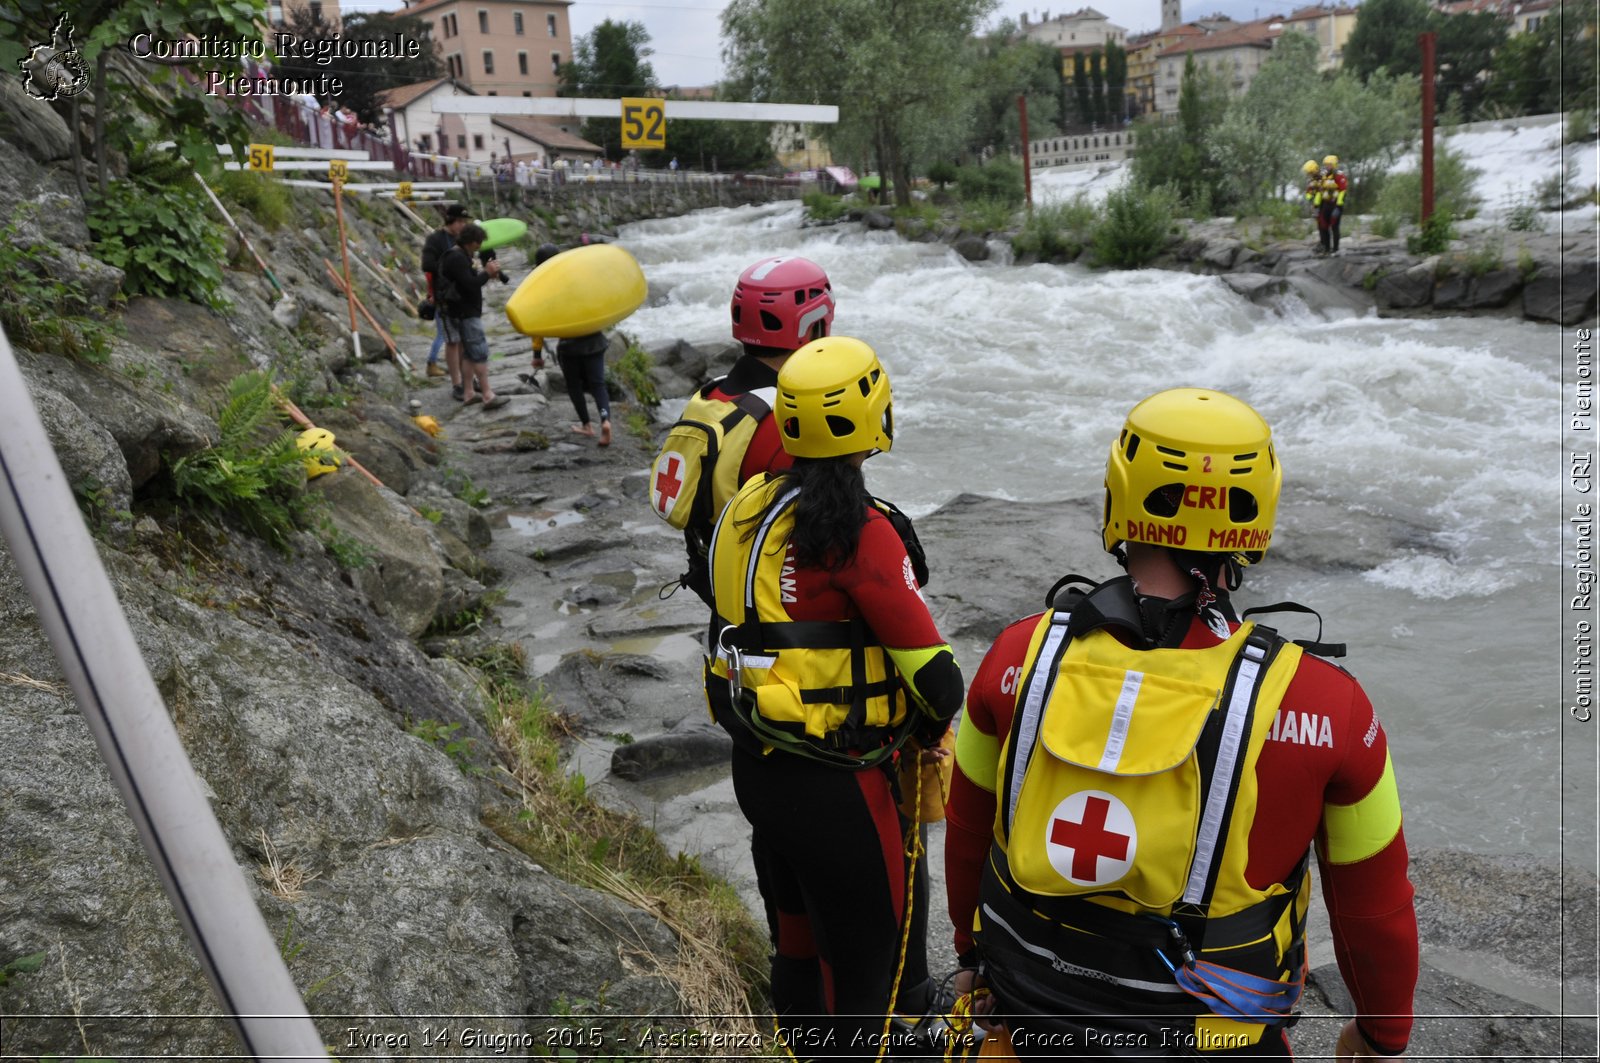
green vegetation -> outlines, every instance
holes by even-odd
[[[264,373],[249,372],[231,381],[226,400],[217,417],[221,435],[216,445],[177,460],[170,469],[174,493],[179,499],[202,508],[231,515],[279,549],[287,552],[289,536],[310,521],[317,496],[304,493],[304,468],[294,433],[284,429],[282,418],[274,402],[270,378]]]
[[[482,774],[482,770],[474,762],[476,742],[469,737],[465,738],[456,737],[462,726],[458,721],[447,724],[431,719],[408,722],[406,729],[408,733],[439,749],[452,760],[463,774],[472,775]]]
[[[217,195],[229,204],[250,214],[258,224],[269,230],[276,230],[294,220],[294,205],[289,189],[278,179],[266,174],[224,170],[212,184]]]
[[[88,223],[95,240],[95,256],[125,271],[124,288],[128,293],[183,298],[221,310],[228,306],[220,293],[225,245],[221,227],[211,220],[213,210],[192,178],[188,161],[169,152],[146,149],[130,157],[128,177],[111,183],[109,188],[91,200]]]
[[[1448,250],[1449,242],[1456,236],[1453,226],[1453,214],[1447,206],[1438,206],[1430,217],[1420,225],[1419,232],[1407,237],[1407,250],[1413,254],[1435,254]]]
[[[993,199],[981,199],[964,204],[961,215],[960,224],[963,231],[970,233],[985,234],[1003,232],[1012,228],[1017,209],[1004,201]]]
[[[616,373],[636,400],[647,407],[657,407],[660,403],[660,399],[650,372],[654,365],[652,357],[630,337],[624,355],[614,364]]]
[[[1050,203],[1036,208],[1025,220],[1022,228],[1012,240],[1014,252],[1033,254],[1044,259],[1076,259],[1089,244],[1100,213],[1088,200],[1085,194],[1080,193],[1070,201]]]
[[[625,427],[629,434],[643,443],[649,444],[653,438],[653,422],[649,415],[641,410],[630,410],[627,414],[625,420]]]
[[[815,221],[830,222],[842,217],[849,209],[841,197],[829,195],[818,190],[804,192],[803,201],[807,216]]]
[[[1179,194],[1171,187],[1149,188],[1135,182],[1108,193],[1102,212],[1102,219],[1093,232],[1092,247],[1095,259],[1102,264],[1122,268],[1134,268],[1144,265],[1161,253],[1169,242],[1180,203]]]
[[[1436,210],[1448,211],[1452,217],[1470,217],[1479,202],[1470,190],[1479,171],[1467,167],[1464,156],[1445,145],[1435,152],[1434,169],[1434,200]],[[1422,190],[1420,172],[1415,170],[1391,174],[1385,180],[1376,205],[1379,217],[1393,217],[1416,224],[1420,223]]]
[[[1519,248],[1517,258],[1517,269],[1522,278],[1524,283],[1534,278],[1538,270],[1537,264],[1529,250],[1525,246]]]
[[[559,712],[541,687],[529,688],[524,679],[521,647],[509,646],[469,662],[480,668],[490,712],[488,725],[511,775],[521,787],[524,811],[516,817],[492,812],[484,822],[503,839],[565,879],[608,892],[658,916],[676,935],[680,945],[677,965],[660,973],[678,985],[687,1014],[730,1017],[708,1020],[717,1029],[745,1029],[735,1017],[759,1014],[767,981],[767,932],[753,921],[731,886],[708,873],[696,857],[669,854],[653,831],[630,816],[604,808],[588,797],[585,784],[568,779],[562,771],[562,741],[572,734],[573,720]]]
[[[488,490],[477,486],[465,472],[449,464],[441,464],[440,469],[441,479],[446,487],[459,499],[472,507],[482,509],[491,504],[492,498]]]
[[[19,975],[36,973],[44,964],[47,954],[41,951],[37,953],[15,958],[0,967],[0,988],[4,987],[14,978]]]
[[[993,159],[981,166],[962,167],[957,174],[956,182],[959,196],[966,203],[973,204],[985,201],[997,202],[1012,210],[1022,207],[1024,199],[1024,180],[1020,162],[1008,156]]]
[[[7,296],[0,300],[0,322],[14,343],[41,352],[57,353],[97,363],[108,361],[111,344],[119,329],[105,307],[92,303],[80,284],[60,277],[61,268],[55,258],[57,252],[45,243],[20,243],[20,228],[36,209],[30,205],[21,208],[5,226],[0,228],[0,275],[6,278]]]

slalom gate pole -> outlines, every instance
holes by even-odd
[[[396,301],[406,308],[414,317],[417,313],[417,307],[398,291],[390,281],[378,272],[375,267],[362,257],[359,248],[350,248],[355,254],[354,262],[374,280],[386,289]]]
[[[30,395],[8,339],[0,329],[0,477],[0,527],[43,628],[107,768],[222,1011],[230,1019],[247,1057],[257,1060],[325,1060],[325,1048],[207,799],[136,643]]]
[[[405,372],[411,372],[413,367],[409,357],[399,350],[392,337],[383,326],[379,324],[365,305],[325,258],[324,265],[330,277],[339,288],[343,289],[385,343],[392,361]]]
[[[199,172],[193,171],[196,180],[204,190],[212,203],[242,242],[280,297],[284,296],[286,292],[262,257],[257,251],[247,236]]]
[[[362,361],[357,320],[356,301],[350,278],[348,244],[342,202],[342,180],[334,179],[332,183],[333,189],[343,265],[343,276],[349,307],[351,337],[354,356],[357,363]]]

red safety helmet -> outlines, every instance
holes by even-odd
[[[733,295],[731,311],[733,337],[741,343],[793,352],[811,340],[829,335],[835,308],[828,277],[821,267],[808,259],[797,257],[776,257],[763,260],[747,268],[740,276]]]

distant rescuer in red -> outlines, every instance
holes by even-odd
[[[957,766],[948,809],[947,881],[961,992],[980,984],[993,993],[974,1002],[1019,1059],[1118,1057],[1255,1058],[1291,1056],[1286,1033],[1306,972],[1305,921],[1311,895],[1309,850],[1314,847],[1338,965],[1358,1011],[1338,1038],[1338,1060],[1387,1059],[1401,1055],[1410,1038],[1419,949],[1398,794],[1384,731],[1358,681],[1320,655],[1342,655],[1342,646],[1292,642],[1236,613],[1229,597],[1272,540],[1282,476],[1267,423],[1248,405],[1221,392],[1184,387],[1158,393],[1135,406],[1110,451],[1102,539],[1128,574],[1095,586],[1071,576],[1051,588],[1047,610],[1004,629],[974,676],[957,738]]]

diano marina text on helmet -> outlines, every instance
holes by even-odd
[[[1141,543],[1230,556],[1241,565],[1259,561],[1271,543],[1282,478],[1267,423],[1251,406],[1223,392],[1197,388],[1178,388],[1157,393],[1134,406],[1111,449],[1107,467],[1102,543],[1113,553],[1124,543]]]

